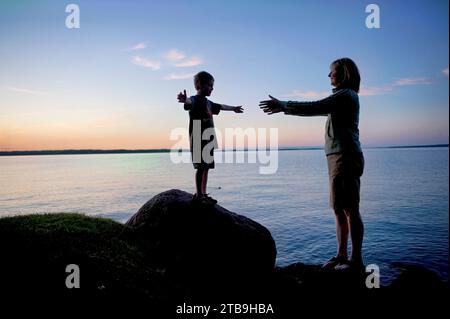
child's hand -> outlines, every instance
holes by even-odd
[[[234,108],[234,112],[237,113],[243,113],[243,109],[242,106],[237,106],[235,107]]]
[[[187,97],[186,90],[183,90],[185,91],[179,93],[177,97],[178,98],[178,102],[182,103],[186,103],[187,99]]]

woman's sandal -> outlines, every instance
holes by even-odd
[[[335,270],[340,271],[345,271],[349,270],[354,271],[361,272],[365,271],[365,267],[362,261],[358,261],[352,260],[351,259],[344,262],[337,264],[334,268]]]
[[[348,261],[347,257],[341,256],[335,256],[331,258],[328,261],[323,264],[321,268],[325,270],[335,269],[335,267],[341,264],[348,262]]]

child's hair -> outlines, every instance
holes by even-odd
[[[201,85],[206,83],[210,81],[214,81],[214,77],[209,73],[205,71],[201,71],[194,76],[194,84],[196,89]]]
[[[361,80],[359,71],[357,66],[354,61],[349,58],[342,58],[334,61],[331,65],[334,66],[337,73],[338,79],[338,88],[348,88],[353,90],[358,93],[360,89],[360,82]]]

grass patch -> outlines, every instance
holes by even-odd
[[[88,217],[80,214],[57,213],[59,214],[31,215],[0,218],[0,251],[3,259],[0,265],[0,278],[3,290],[17,290],[23,292],[43,293],[52,297],[75,296],[134,298],[157,302],[158,298],[164,298],[164,276],[150,266],[148,261],[151,259],[137,242],[127,239],[123,235],[127,230],[127,226],[109,219]],[[68,289],[65,284],[68,274],[65,267],[70,264],[77,264],[80,269],[80,289]]]

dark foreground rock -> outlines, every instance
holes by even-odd
[[[137,243],[124,240],[121,236],[126,226],[108,219],[94,218],[78,214],[65,214],[32,215],[0,218],[0,293],[13,299],[30,301],[37,300],[48,302],[55,306],[60,300],[75,304],[80,301],[125,300],[143,301],[156,307],[167,297],[165,277],[159,271],[148,266],[146,253]],[[67,269],[68,265],[77,265],[79,269],[79,288],[68,288],[66,282],[69,278],[69,283],[77,283],[68,276],[74,274],[74,270]]]
[[[196,206],[191,203],[191,194],[176,189],[155,196],[142,207],[125,225],[106,219],[88,217],[76,214],[60,214],[34,215],[0,218],[0,293],[25,300],[62,301],[70,304],[79,301],[103,301],[117,305],[129,303],[145,307],[147,314],[164,311],[170,315],[158,316],[166,319],[175,314],[175,307],[182,304],[235,303],[272,304],[279,318],[292,318],[292,312],[302,316],[302,309],[312,300],[330,300],[340,296],[348,298],[349,290],[363,296],[392,291],[426,291],[444,289],[445,285],[436,274],[419,266],[409,266],[401,264],[402,274],[388,287],[368,290],[365,285],[367,274],[363,273],[324,271],[317,265],[297,263],[284,267],[275,267],[276,250],[274,241],[265,227],[243,216],[231,212],[218,205],[212,206]],[[80,288],[67,289],[66,282],[69,275],[65,268],[71,264],[78,265],[80,270]]]

